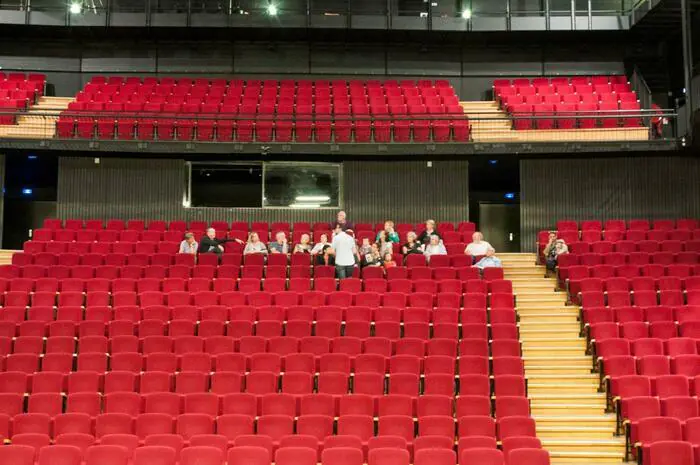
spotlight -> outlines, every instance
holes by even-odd
[[[463,19],[470,19],[472,15],[472,13],[470,9],[466,9],[462,11],[461,15]]]
[[[267,12],[269,16],[276,16],[278,12],[278,8],[274,4],[270,3],[267,8]]]
[[[515,193],[509,192],[510,193],[505,193],[504,198],[510,200],[516,199],[515,198]]]
[[[33,194],[33,189],[29,188],[23,188],[21,191],[22,194],[25,195],[29,196]]]
[[[71,14],[80,14],[82,11],[82,4],[78,2],[71,3],[69,10]]]

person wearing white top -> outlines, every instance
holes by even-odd
[[[465,255],[478,256],[482,256],[486,255],[487,250],[492,247],[489,243],[483,240],[483,234],[479,232],[475,232],[472,236],[472,243],[468,244],[465,250]]]
[[[336,277],[340,280],[352,277],[356,261],[356,257],[357,249],[352,229],[344,231],[338,227],[332,241],[332,248],[335,254]]]
[[[430,235],[430,240],[429,244],[425,246],[424,255],[429,263],[431,255],[447,255],[446,249],[439,236],[435,235]]]

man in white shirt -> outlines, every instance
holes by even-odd
[[[481,256],[485,256],[487,251],[491,247],[490,243],[483,240],[483,234],[479,232],[475,232],[472,236],[472,243],[468,244],[465,250],[465,254],[474,257]]]
[[[339,280],[352,277],[354,272],[356,251],[356,245],[353,231],[349,229],[344,231],[338,227],[332,242],[332,248],[335,254],[336,275]]]

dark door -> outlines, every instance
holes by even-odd
[[[479,202],[479,227],[484,236],[485,240],[491,244],[498,252],[520,252],[520,240],[519,236],[520,224],[520,212],[519,205],[514,203],[507,204],[503,203]]]

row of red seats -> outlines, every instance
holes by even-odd
[[[674,321],[625,321],[621,322],[609,321],[596,321],[589,323],[588,330],[588,335],[589,340],[601,340],[609,338],[621,338],[632,340],[651,337],[651,338],[666,339],[675,338],[679,336],[691,338],[700,339],[700,319],[696,320],[691,319],[678,322]],[[647,318],[653,314],[647,312]]]
[[[580,226],[580,231],[603,231],[607,232],[614,231],[639,230],[639,231],[658,230],[689,229],[697,229],[700,225],[697,219],[661,219],[652,221],[644,219],[633,219],[628,221],[622,220],[606,220],[605,222],[598,220],[586,220],[579,222],[572,220],[560,220],[556,222],[556,230],[560,232],[565,231],[578,231]]]
[[[686,252],[681,252],[659,251],[649,252],[645,251],[641,252],[611,252],[599,253],[593,252],[571,253],[560,256],[557,261],[557,265],[561,270],[571,266],[582,265],[586,266],[607,265],[618,266],[627,264],[632,265],[660,264],[667,265],[675,263],[692,265],[700,262],[700,250],[694,250],[699,248],[700,241],[692,241],[686,243]],[[644,244],[640,243],[640,248],[646,248],[650,251],[656,244]]]
[[[198,435],[195,443],[203,445],[184,447],[184,441],[180,436],[169,434],[147,435],[144,446],[139,446],[138,437],[133,445],[128,439],[131,435],[115,434],[105,436],[102,441],[106,445],[92,445],[95,440],[91,435],[72,433],[56,437],[56,445],[48,445],[34,437],[22,437],[18,444],[0,448],[0,458],[16,465],[34,465],[36,456],[36,465],[53,465],[58,459],[62,465],[128,465],[174,465],[178,463],[185,465],[272,465],[314,465],[320,463],[324,465],[410,465],[456,465],[457,454],[443,442],[429,438],[417,438],[414,447],[416,456],[412,459],[402,438],[374,436],[367,441],[368,453],[363,453],[363,442],[354,436],[330,436],[324,440],[322,454],[305,435],[288,435],[280,439],[280,449],[273,455],[273,440],[266,436],[242,435],[234,441],[235,446],[226,451],[218,435]],[[523,437],[506,438],[508,448],[503,451],[496,449],[496,440],[492,439],[493,444],[482,438],[460,438],[459,455],[461,464],[504,465],[506,456],[510,462],[531,465],[549,465],[549,453],[541,449],[537,438]],[[671,452],[681,460],[680,465],[693,465],[691,454],[687,462],[684,446],[691,447],[685,443],[665,442],[654,449],[654,458]],[[651,465],[666,465],[666,462],[655,461]],[[122,445],[129,444],[131,449]]]
[[[679,375],[684,376],[692,380],[700,375],[700,371],[698,363],[700,356],[691,354],[681,354],[670,357],[666,356],[652,355],[637,357],[626,355],[613,355],[606,357],[602,360],[605,375],[611,378],[630,375],[643,375],[649,377],[655,377],[671,375]],[[668,397],[679,391],[672,388],[675,382],[683,385],[684,381],[673,381],[680,378],[668,378],[667,381],[662,381],[659,385],[662,397]],[[700,385],[697,380],[688,385],[692,386],[696,392]],[[668,383],[671,387],[665,388]]]
[[[601,264],[591,266],[583,265],[574,265],[558,269],[559,282],[568,282],[570,286],[576,282],[586,278],[599,278],[605,280],[617,277],[626,278],[631,280],[640,277],[652,278],[660,280],[665,277],[671,278],[674,277],[686,280],[692,276],[698,276],[698,265],[678,264],[665,264],[653,263],[655,264],[635,265],[630,264],[617,266]],[[575,296],[580,290],[580,288],[575,288],[569,292]],[[671,283],[675,280],[664,280]]]
[[[149,266],[127,265],[124,261],[111,265],[96,266],[30,265],[21,266],[13,265],[0,265],[0,279],[11,279],[20,277],[33,279],[48,278],[66,279],[71,277],[82,279],[102,278],[107,279],[128,278],[134,279],[149,278],[178,278],[203,277],[234,280],[241,276],[241,270],[246,269],[242,276],[261,279],[264,271],[277,276],[281,279],[286,278],[286,267],[264,267],[257,265],[243,266],[237,265],[221,265],[217,267],[210,265],[153,265]],[[467,281],[480,279],[479,270],[470,266],[455,268],[429,268],[422,265],[411,268],[403,267],[393,267],[385,270],[381,267],[355,268],[353,281],[347,284],[341,283],[347,289],[358,289],[356,277],[381,279],[385,277],[389,280],[402,279],[456,279]],[[290,284],[292,279],[303,279],[304,281],[295,281],[293,289],[305,288],[310,282],[312,268],[308,266],[291,266],[289,270]],[[335,277],[335,266],[317,266],[313,267],[314,279]],[[485,268],[482,277],[487,281],[503,278],[503,270],[499,268]],[[663,265],[653,265],[659,267],[662,276],[665,269]],[[650,270],[652,276],[658,276],[656,268]]]
[[[126,413],[134,416],[143,413],[167,413],[174,415],[193,413],[203,413],[214,415],[236,414],[254,416],[281,414],[294,417],[310,415],[324,415],[335,417],[349,414],[373,416],[399,415],[417,418],[431,416],[485,416],[499,419],[511,416],[530,416],[530,407],[528,399],[518,396],[498,396],[493,403],[490,396],[461,396],[457,398],[438,395],[426,395],[411,397],[400,394],[390,394],[379,396],[343,393],[338,395],[319,393],[298,396],[285,393],[270,393],[266,394],[198,392],[184,394],[174,393],[152,393],[142,394],[134,391],[138,379],[132,379],[130,383],[116,383],[108,376],[104,395],[100,386],[97,393],[90,384],[76,378],[78,373],[67,374],[65,379],[52,379],[56,373],[44,372],[25,379],[9,379],[14,387],[33,394],[28,395],[10,392],[0,394],[4,402],[0,406],[0,414],[12,416],[22,413],[47,413],[53,417],[62,413],[70,413],[86,413],[93,417],[103,413]],[[71,389],[67,395],[61,394],[63,387],[58,382],[66,381]]]
[[[275,142],[358,143],[419,142],[468,142],[470,138],[470,125],[466,119],[439,120],[417,119],[398,119],[394,121],[375,121],[363,120],[302,122],[259,120],[217,120],[182,120],[145,118],[135,119],[125,114],[126,118],[99,120],[75,118],[62,115],[56,122],[56,137],[64,139],[78,138],[91,139],[148,140],[180,141],[257,142]]]
[[[659,323],[659,327],[658,331],[665,332],[666,330],[662,328],[666,325],[660,324],[666,322],[678,322],[681,324],[687,324],[689,328],[693,327],[693,322],[700,321],[700,306],[656,307],[650,307],[646,308],[629,306],[616,308],[606,307],[591,307],[583,309],[581,320],[582,326],[605,322],[616,322],[620,323],[635,322],[649,322],[653,325]]]
[[[558,233],[558,238],[562,239],[571,247],[572,245],[577,246],[580,242],[582,247],[588,246],[592,250],[594,246],[609,251],[611,246],[615,250],[622,248],[627,251],[637,251],[633,246],[646,241],[662,242],[668,240],[686,242],[700,240],[700,229],[679,229],[675,230],[657,230],[641,231],[637,230],[619,231],[612,230],[601,233],[601,231],[584,231],[580,233],[577,231],[563,231]],[[549,232],[543,230],[539,235],[538,242],[540,246],[547,246]],[[600,240],[604,236],[604,241]]]
[[[223,434],[216,430],[219,419],[226,423],[235,418],[242,422],[236,435],[228,428],[226,438],[230,443],[238,435],[243,434],[251,426],[260,434],[272,437],[273,441],[279,441],[282,437],[296,433],[313,436],[321,444],[326,437],[333,435],[336,428],[344,429],[343,417],[353,419],[355,435],[366,441],[373,436],[376,424],[379,436],[399,436],[411,446],[415,438],[425,436],[440,436],[454,441],[455,437],[483,436],[500,439],[518,436],[535,437],[534,420],[527,416],[507,416],[496,420],[487,416],[465,416],[456,421],[453,416],[441,415],[430,415],[419,417],[416,422],[412,416],[397,414],[380,415],[377,422],[370,416],[362,414],[341,415],[336,423],[333,417],[319,414],[302,415],[297,418],[279,413],[245,418],[244,414],[227,414],[219,415],[204,413],[139,413],[132,415],[122,412],[95,414],[95,431],[100,438],[100,429],[128,428],[111,434],[134,434],[143,440],[148,434],[179,434],[186,440],[195,435]],[[35,430],[35,434],[49,434],[52,416],[62,415],[62,411],[47,413],[20,413],[13,416],[11,427],[13,434],[21,434]],[[51,394],[29,396],[30,406],[34,397],[45,402]],[[107,422],[112,423],[111,428],[104,428]],[[66,417],[60,416],[59,423],[65,421]],[[373,433],[367,435],[370,425]]]
[[[399,339],[393,342],[387,338],[339,336],[332,337],[310,336],[301,339],[281,336],[267,339],[259,336],[242,336],[239,340],[230,335],[200,336],[198,340],[204,343],[204,352],[189,353],[190,363],[186,366],[191,366],[194,360],[205,361],[214,359],[216,368],[245,372],[246,356],[258,353],[272,353],[288,357],[285,362],[285,368],[296,371],[315,371],[316,366],[315,357],[326,353],[347,354],[357,359],[355,365],[356,372],[360,370],[359,362],[363,361],[365,369],[382,371],[386,365],[386,361],[376,356],[409,355],[419,357],[440,355],[455,358],[459,352],[460,357],[477,356],[484,357],[488,355],[489,341],[483,331],[486,325],[471,325],[479,334],[469,339],[431,339],[426,341],[414,339]],[[115,371],[125,370],[140,371],[143,366],[142,355],[137,352],[123,352],[109,356],[105,353],[86,353],[78,355],[77,366],[78,371],[106,371],[108,366]],[[36,354],[24,354],[10,354],[2,359],[4,370],[31,373],[39,370],[40,362],[43,369],[53,368],[57,371],[69,371],[74,364],[72,354],[46,354],[43,358]],[[98,324],[80,323],[79,330],[89,334],[104,334],[105,326],[115,333],[123,332],[124,336],[113,336],[133,349],[133,322]],[[512,337],[514,325],[491,325],[492,332],[507,330],[506,337],[493,339],[494,348],[493,355],[515,357],[519,349],[517,337]],[[178,366],[178,355],[171,352],[148,354],[170,368]],[[145,336],[155,343],[165,336]],[[150,330],[157,331],[157,326],[148,323],[140,331],[150,326]],[[223,324],[209,326],[221,328],[219,335],[223,332]],[[227,325],[231,332],[236,331],[235,326]]]
[[[601,278],[595,277],[587,278],[569,278],[568,287],[569,291],[579,297],[581,292],[599,291],[600,292],[632,292],[636,295],[642,295],[647,292],[654,292],[668,290],[684,290],[688,291],[700,289],[700,276],[690,276],[682,277],[682,271],[678,271],[678,276],[650,277],[652,276],[632,277],[633,278],[622,277],[609,277]]]
[[[700,339],[700,320],[690,320],[679,324],[674,321],[657,321],[652,323],[636,321],[619,323],[615,322],[598,322],[590,324],[588,328],[588,339],[598,341],[610,338],[621,338],[632,340],[651,337],[666,340],[679,337],[684,337]]]
[[[188,291],[192,292],[209,291],[214,287],[209,277],[187,279],[179,278],[151,278],[135,279],[119,278],[112,280],[97,278],[68,278],[60,280],[56,278],[15,278],[11,280],[0,280],[0,295],[9,292],[92,292],[97,291],[110,292],[133,291],[141,292],[152,291]],[[436,280],[432,279],[417,279],[412,281],[405,279],[386,280],[381,278],[367,278],[363,281],[352,277],[348,283],[341,279],[339,290],[335,278],[318,278],[312,282],[316,290],[328,292],[336,290],[354,293],[363,292],[428,292],[434,294],[445,292],[452,292],[468,294],[512,293],[513,289],[510,281],[497,279],[489,281],[476,279],[464,281],[453,279]],[[241,290],[242,285],[247,288],[253,282],[243,281],[249,278],[243,278],[237,283],[228,281],[225,285],[218,284],[218,292],[236,290],[236,283],[241,291],[252,292],[261,290],[259,285],[250,291]],[[306,282],[278,282],[284,291],[287,284],[298,289],[290,291],[311,291],[311,279]],[[683,280],[678,279],[677,289],[681,289],[681,282],[685,283],[686,290],[700,288],[700,276]],[[646,280],[635,282],[637,286],[650,285],[651,290],[655,290],[655,282],[653,278],[648,278],[650,282]],[[265,288],[267,280],[262,283]],[[600,290],[604,290],[601,283]]]
[[[27,76],[23,73],[10,73],[8,77],[4,73],[0,73],[0,111],[4,111],[8,113],[0,115],[0,125],[11,125],[16,124],[15,115],[11,113],[20,110],[25,110],[31,106],[44,93],[45,81],[45,75],[31,74]]]
[[[476,309],[497,308],[514,309],[514,298],[511,293],[494,293],[487,298],[487,294],[442,292],[435,294],[424,292],[405,293],[401,292],[361,292],[356,294],[330,291],[308,291],[301,293],[280,291],[275,293],[262,291],[244,293],[231,291],[227,292],[203,291],[192,293],[185,291],[147,291],[140,293],[133,291],[119,291],[111,293],[104,291],[93,291],[86,294],[78,291],[69,291],[58,294],[51,292],[37,292],[31,295],[21,291],[10,291],[3,295],[0,302],[6,307],[17,307],[22,308],[38,306],[53,308],[57,305],[61,307],[70,306],[74,307],[109,306],[115,307],[132,306],[168,306],[172,307],[184,305],[210,306],[217,305],[249,305],[253,307],[306,305],[313,307],[332,305],[343,307],[391,307],[396,308],[411,307],[429,309],[437,307]],[[602,292],[599,296],[584,297],[584,306],[604,307]],[[679,293],[673,294],[668,299],[672,303],[664,303],[664,293],[661,298],[663,305],[683,305],[683,295]],[[691,292],[687,297],[691,305],[699,304],[698,299],[700,292]],[[628,299],[619,306],[630,306]]]
[[[305,80],[284,79],[280,80],[270,79],[265,80],[255,79],[234,79],[230,80],[223,78],[194,78],[182,77],[178,78],[168,77],[145,77],[131,76],[127,77],[117,76],[93,76],[90,81],[91,84],[102,85],[121,85],[125,84],[174,86],[175,85],[191,85],[221,87],[229,85],[233,87],[271,87],[292,88],[296,87],[303,88],[312,88],[316,89],[341,87],[394,88],[398,87],[407,88],[413,87],[424,88],[428,87],[445,88],[452,87],[448,80],[413,80],[409,79],[399,80],[346,80],[342,79],[328,80]]]
[[[565,76],[530,78],[500,79],[495,79],[493,84],[494,88],[500,88],[512,86],[532,86],[561,85],[583,85],[628,84],[626,76],[622,75],[596,75],[594,76]]]
[[[693,289],[684,294],[681,290],[661,290],[658,294],[654,291],[640,291],[633,294],[634,300],[629,291],[614,291],[605,293],[601,291],[585,291],[581,293],[580,300],[584,308],[597,307],[628,307],[632,305],[652,309],[659,305],[666,307],[670,306],[695,305],[700,305],[700,289]]]
[[[38,229],[33,231],[32,240],[45,243],[53,241],[62,242],[140,242],[157,242],[161,241],[172,242],[178,242],[183,239],[184,231],[174,230],[169,231],[149,230],[140,231],[132,230],[123,230],[119,232],[111,230]],[[266,229],[252,230],[264,241],[274,239],[277,232],[282,232],[296,244],[303,234],[307,234],[316,242],[320,239],[320,235],[325,234],[330,238],[331,232],[326,224],[325,229],[319,229],[313,232],[303,229],[296,230],[290,234],[290,228],[284,228],[273,229],[271,235]],[[471,242],[472,230],[468,230],[463,233],[451,231],[441,232],[442,237],[444,242]],[[226,229],[216,229],[220,237],[236,238],[246,241],[248,234],[248,230],[233,230],[225,234]],[[373,230],[357,230],[355,234],[357,241],[361,242],[366,236],[373,243],[378,233]],[[409,225],[396,230],[399,236],[404,236],[411,231],[421,231],[421,228],[415,229]],[[191,231],[197,239],[203,236],[205,230],[192,229]]]
[[[700,339],[687,337],[673,338],[666,340],[648,337],[631,340],[620,338],[608,338],[595,342],[595,353],[597,357],[605,359],[614,356],[628,356],[633,355],[637,357],[642,357],[652,355],[663,355],[674,356],[687,354],[694,355],[698,353],[698,343]]]
[[[142,355],[137,352],[119,352],[111,354],[112,371],[158,371],[188,373],[196,372],[205,373],[227,371],[239,373],[260,372],[304,372],[313,375],[317,373],[342,373],[346,375],[366,373],[391,374],[411,373],[417,376],[441,374],[463,377],[471,375],[512,375],[525,376],[518,343],[499,341],[491,365],[487,356],[461,356],[457,358],[439,355],[426,356],[405,354],[386,356],[378,354],[368,354],[353,356],[341,353],[314,354],[303,352],[284,355],[266,353],[213,355],[202,352],[158,352]],[[91,353],[101,353],[97,348],[113,345],[115,349],[124,348],[133,341],[133,336],[115,336],[108,340],[103,340],[104,336],[85,336],[80,338],[79,345],[82,352],[76,357],[71,351],[75,349],[66,336],[52,336],[47,343],[47,352],[41,362],[41,371],[66,374],[77,371],[86,371],[84,367],[95,363],[95,356],[79,356]],[[678,361],[678,371],[687,376],[695,376],[697,368],[689,366],[698,360],[697,355],[685,354]],[[8,372],[0,376],[7,389],[16,387],[18,382],[26,376],[25,372]],[[46,375],[55,381],[52,392],[64,391],[62,378]],[[174,340],[175,344],[192,342],[186,336]],[[333,376],[325,374],[321,384],[331,383]],[[649,370],[661,374],[662,364],[655,362],[656,368]],[[17,341],[26,347],[31,340],[25,340],[31,336],[20,336],[26,339]],[[665,362],[666,373],[670,374],[668,361]],[[431,380],[426,389],[435,389]],[[56,353],[57,348],[66,350]]]
[[[604,92],[598,93],[596,91],[587,93],[583,92],[577,87],[574,93],[566,93],[568,89],[561,94],[554,92],[552,88],[542,89],[546,93],[510,93],[503,89],[499,97],[501,102],[502,107],[510,111],[516,106],[522,104],[533,105],[552,105],[557,112],[575,112],[576,108],[579,104],[590,105],[600,104],[615,105],[619,108],[622,103],[637,102],[637,95],[633,92],[623,91],[619,93],[612,93],[606,88]]]
[[[620,104],[614,103],[583,103],[574,105],[568,104],[561,104],[557,105],[547,104],[532,105],[528,104],[517,104],[510,107],[509,115],[513,118],[513,126],[516,130],[539,129],[587,129],[602,128],[635,127],[643,126],[640,104],[636,102],[621,102]]]
[[[159,231],[183,231],[191,230],[204,231],[209,226],[221,231],[235,231],[266,230],[274,232],[279,230],[286,231],[324,231],[329,230],[329,223],[323,222],[310,223],[306,222],[259,222],[235,221],[231,222],[223,221],[191,221],[175,220],[168,222],[161,220],[130,220],[126,221],[113,219],[105,221],[98,219],[68,219],[64,220],[52,218],[48,218],[43,221],[43,228],[54,230],[66,229],[77,230],[83,229],[92,230],[100,230],[104,229],[117,231],[128,230],[142,231],[146,230]],[[464,232],[475,230],[475,224],[471,222],[459,222],[455,229],[455,223],[449,222],[438,222],[437,227],[440,232],[456,231]],[[356,223],[354,227],[355,231],[373,231],[377,232],[383,229],[385,223]],[[402,231],[421,230],[425,224],[396,223],[396,231]]]

